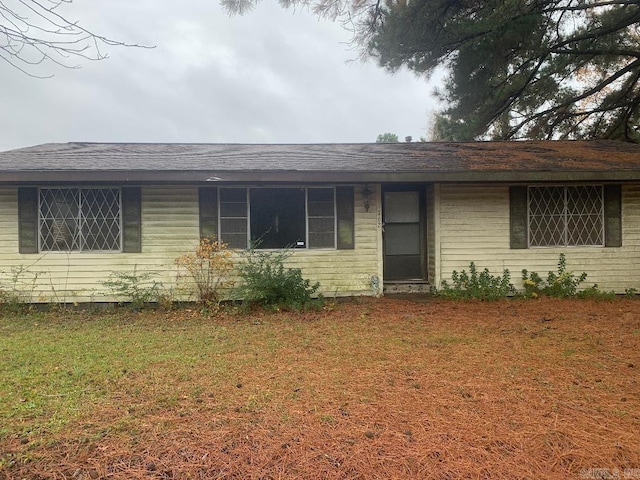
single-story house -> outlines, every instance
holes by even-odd
[[[497,275],[508,267],[518,288],[522,268],[545,275],[556,268],[560,252],[565,253],[569,270],[588,273],[587,283],[618,292],[640,287],[640,146],[616,141],[526,141],[518,142],[260,145],[256,144],[174,144],[84,143],[48,144],[0,153],[0,286],[6,288],[21,282],[33,290],[33,301],[100,301],[108,298],[103,282],[116,273],[151,271],[167,287],[176,281],[175,257],[193,249],[201,236],[215,235],[234,249],[244,249],[260,238],[259,248],[276,249],[292,245],[296,250],[288,262],[301,268],[305,277],[320,283],[325,296],[376,295],[382,292],[436,288],[456,270],[467,269],[471,261]]]

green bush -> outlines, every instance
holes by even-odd
[[[115,272],[110,275],[108,280],[101,283],[110,290],[112,294],[123,303],[127,303],[132,309],[140,309],[151,303],[159,303],[163,301],[165,296],[162,290],[162,283],[153,280],[153,272],[138,273],[135,266],[132,272]]]
[[[465,299],[494,300],[514,294],[516,291],[514,287],[510,282],[510,273],[508,269],[504,269],[503,274],[497,276],[491,275],[487,268],[478,273],[475,263],[471,262],[469,266],[469,274],[464,270],[458,272],[454,270],[452,273],[452,286],[445,280],[442,282],[441,289],[438,293],[441,297],[456,299]]]
[[[576,296],[581,299],[589,299],[599,301],[608,300],[612,300],[616,298],[616,295],[615,291],[604,291],[598,288],[598,284],[595,284],[590,287],[584,289],[576,293]]]
[[[567,271],[565,254],[561,253],[559,257],[557,272],[552,271],[548,272],[547,279],[543,280],[536,272],[530,272],[526,269],[522,269],[522,278],[526,297],[535,298],[542,295],[559,298],[575,297],[577,295],[579,286],[587,279],[587,273],[583,272],[577,276],[572,272]],[[591,289],[592,294],[598,289],[595,284]]]
[[[317,307],[324,301],[321,295],[317,298],[313,298],[319,287],[319,283],[311,284],[309,280],[302,277],[302,271],[298,268],[285,268],[284,261],[294,253],[291,249],[272,251],[258,250],[253,248],[244,253],[243,258],[236,266],[241,281],[236,291],[240,299],[250,304],[258,304],[278,308],[298,310]]]

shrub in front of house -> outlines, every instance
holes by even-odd
[[[17,313],[29,309],[31,304],[34,300],[37,286],[39,278],[44,274],[40,271],[33,271],[27,266],[19,266],[11,267],[9,271],[0,270],[0,311],[7,313]]]
[[[493,276],[487,268],[479,272],[474,262],[470,262],[468,273],[465,269],[460,272],[454,270],[452,273],[452,283],[451,285],[444,279],[441,285],[441,289],[437,294],[443,298],[460,299],[496,300],[516,293],[516,289],[511,283],[510,273],[508,269],[504,269],[502,275]]]
[[[133,309],[138,310],[143,308],[151,304],[161,303],[164,298],[163,284],[154,279],[154,272],[149,271],[143,272],[138,272],[136,265],[131,272],[112,272],[107,280],[102,282],[102,285],[108,289],[113,297],[117,298],[119,302],[125,303]]]
[[[322,295],[315,296],[320,286],[319,282],[312,285],[308,279],[303,278],[300,268],[289,268],[285,266],[285,260],[293,254],[293,249],[284,249],[275,251],[252,248],[245,252],[242,260],[236,266],[241,281],[236,291],[238,298],[247,303],[277,308],[300,310],[320,307],[324,301]]]
[[[231,288],[235,284],[231,278],[234,268],[233,253],[224,242],[206,237],[201,239],[194,252],[186,253],[176,258],[175,262],[179,270],[178,277],[184,276],[189,279],[194,290],[197,301],[204,306],[210,308],[218,305],[222,296],[222,292]]]
[[[580,275],[576,275],[571,271],[567,271],[566,258],[565,253],[560,253],[557,271],[549,271],[546,280],[542,279],[538,273],[534,272],[530,272],[526,269],[522,269],[522,278],[524,290],[524,296],[531,298],[536,298],[541,295],[559,298],[567,298],[577,296],[579,287],[587,279],[587,273],[583,271]],[[589,288],[587,293],[580,295],[584,297],[595,296],[598,291],[597,284]]]

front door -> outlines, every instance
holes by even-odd
[[[425,276],[424,245],[424,224],[423,220],[424,202],[424,190],[416,187],[409,187],[389,186],[384,189],[383,198],[384,252],[384,274],[385,280],[423,280]]]

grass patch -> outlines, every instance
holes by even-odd
[[[65,424],[118,395],[131,395],[143,398],[151,397],[160,404],[185,389],[191,389],[196,369],[204,364],[214,379],[220,380],[242,365],[227,366],[226,354],[239,346],[236,341],[230,341],[226,327],[214,325],[200,320],[175,322],[151,320],[148,316],[127,314],[92,316],[66,313],[64,317],[56,314],[44,314],[6,318],[2,319],[0,350],[4,354],[0,372],[4,387],[0,389],[0,416],[17,420],[14,429],[29,430],[35,426],[49,430]]]

